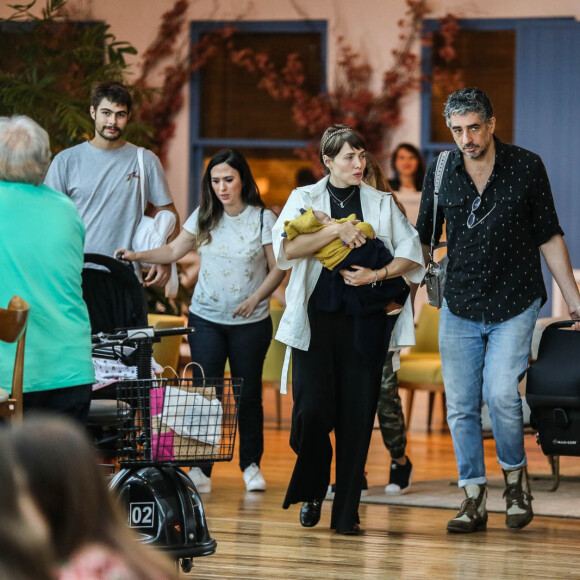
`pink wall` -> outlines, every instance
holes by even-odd
[[[188,15],[189,20],[291,20],[308,18],[329,20],[329,63],[334,62],[334,38],[344,35],[352,45],[366,55],[374,70],[379,73],[388,68],[391,62],[391,51],[397,44],[398,30],[397,21],[405,16],[406,5],[404,0],[262,0],[191,0]],[[111,31],[120,40],[130,41],[141,53],[154,38],[162,14],[173,6],[173,0],[70,0],[69,5],[77,17],[106,20],[111,26]],[[576,0],[509,0],[488,0],[484,3],[473,0],[429,0],[432,9],[431,18],[449,13],[466,18],[536,17],[574,16],[580,20],[580,2]],[[166,168],[169,181],[182,220],[186,218],[188,172],[188,139],[189,125],[187,103],[177,120],[177,133],[170,146],[169,161]],[[416,94],[405,102],[405,122],[396,132],[395,141],[402,140],[419,143],[419,98]],[[11,12],[3,2],[0,6],[0,19]],[[332,84],[333,67],[329,66],[329,84]],[[187,35],[182,42],[187,46]],[[133,64],[138,67],[138,57]],[[377,85],[381,74],[377,74]],[[43,0],[38,5],[45,5]]]

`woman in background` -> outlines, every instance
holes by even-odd
[[[394,351],[389,350],[383,369],[377,412],[381,433],[384,443],[391,456],[389,482],[385,488],[385,493],[389,495],[399,495],[409,492],[413,470],[412,463],[405,453],[407,444],[405,421],[398,389],[399,385],[397,373],[393,369],[393,359]],[[364,181],[380,191],[393,191],[383,172],[378,160],[371,154],[366,152],[367,163]],[[406,216],[406,211],[397,199],[398,194],[393,194],[395,203]],[[416,285],[412,285],[412,297],[415,293]]]
[[[394,173],[394,178],[390,180],[392,191],[398,194],[398,200],[405,207],[407,217],[413,226],[415,225],[418,215],[421,193],[425,171],[425,163],[418,149],[414,146],[408,143],[401,143],[395,149],[391,157],[391,166]]]
[[[404,207],[406,216],[410,223],[415,226],[418,216],[421,197],[421,193],[425,172],[425,163],[418,149],[409,143],[401,143],[395,149],[391,157],[391,165],[396,177],[391,179],[390,183],[399,203]],[[417,321],[423,305],[427,300],[426,286],[412,286],[411,291],[415,320]]]

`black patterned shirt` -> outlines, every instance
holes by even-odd
[[[546,292],[541,270],[539,247],[556,234],[563,234],[556,214],[549,180],[541,158],[536,154],[516,146],[502,143],[494,136],[496,157],[492,173],[481,195],[481,205],[474,211],[475,223],[470,229],[467,225],[474,202],[479,194],[463,163],[463,158],[458,148],[451,152],[446,165],[438,201],[436,240],[440,238],[445,220],[449,260],[447,282],[444,294],[452,314],[477,321],[501,322],[520,314],[539,296],[546,302]],[[434,176],[436,159],[426,172],[417,226],[422,244],[429,245],[432,233]]]

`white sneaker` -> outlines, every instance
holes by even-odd
[[[266,482],[263,476],[259,466],[253,463],[244,470],[243,475],[243,479],[246,485],[247,491],[266,491]]]
[[[211,478],[205,475],[202,470],[198,467],[192,467],[189,473],[189,477],[195,486],[199,493],[209,493],[211,490]]]

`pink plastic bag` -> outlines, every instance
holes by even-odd
[[[164,404],[165,387],[151,388],[150,395],[151,400],[152,440],[152,459],[155,461],[170,461],[174,460],[174,440],[173,442],[174,433],[170,428],[167,433],[161,432],[162,426],[160,420]]]

